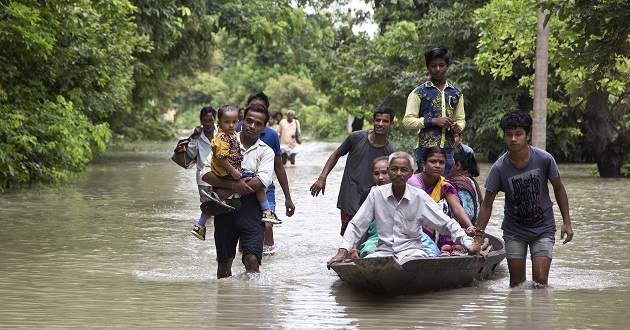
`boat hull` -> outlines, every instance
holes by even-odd
[[[378,294],[391,296],[406,295],[468,286],[475,280],[482,280],[488,278],[505,257],[505,251],[503,241],[491,235],[486,234],[493,248],[486,259],[467,256],[433,257],[413,260],[401,265],[392,257],[361,258],[348,263],[335,263],[330,266],[340,277],[343,281],[353,288]]]

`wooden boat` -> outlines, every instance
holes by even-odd
[[[443,289],[464,287],[471,284],[475,280],[482,280],[488,278],[505,257],[504,241],[489,234],[485,234],[493,248],[486,259],[467,256],[432,257],[414,260],[401,265],[392,257],[360,258],[348,263],[335,263],[330,266],[343,281],[353,288],[378,294],[391,296],[406,295],[425,292],[435,291]]]

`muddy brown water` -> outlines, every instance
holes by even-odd
[[[439,328],[468,327],[488,329],[550,329],[625,328],[630,321],[626,308],[630,295],[629,259],[630,223],[630,181],[623,179],[602,179],[591,175],[593,165],[560,164],[561,175],[569,195],[575,238],[569,245],[556,244],[548,289],[533,289],[529,284],[513,289],[508,288],[507,266],[503,263],[492,278],[465,288],[394,298],[386,298],[356,291],[344,284],[325,264],[335,254],[339,240],[339,212],[335,204],[345,158],[341,160],[328,179],[326,194],[313,199],[308,190],[338,143],[304,142],[295,166],[286,166],[297,213],[274,229],[279,251],[273,256],[264,258],[260,276],[246,276],[240,263],[236,261],[232,278],[217,281],[215,255],[210,226],[207,241],[198,241],[189,232],[199,214],[194,170],[184,171],[169,160],[172,143],[138,145],[131,150],[107,152],[70,185],[33,191],[9,191],[0,195],[0,328],[257,328],[278,329]],[[488,231],[498,235],[504,199],[498,195]],[[482,164],[481,184],[491,164]],[[557,224],[560,229],[561,219],[556,207]],[[283,205],[283,195],[278,193],[278,204]]]

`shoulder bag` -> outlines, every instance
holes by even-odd
[[[196,163],[196,158],[191,158],[188,154],[187,149],[188,151],[188,145],[190,141],[190,138],[179,140],[174,150],[173,154],[171,158],[175,163],[185,169],[189,169],[193,167]]]
[[[302,142],[300,137],[300,133],[299,130],[296,129],[295,138],[296,142],[299,144],[303,143]]]

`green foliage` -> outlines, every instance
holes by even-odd
[[[175,124],[177,131],[180,135],[184,135],[191,134],[194,127],[200,125],[200,121],[199,114],[202,107],[194,108],[184,109],[177,117]],[[180,132],[184,132],[183,134]]]
[[[110,127],[106,120],[115,113],[129,111],[131,107],[129,90],[133,85],[133,52],[141,52],[146,46],[145,39],[135,35],[135,26],[129,19],[135,8],[127,1],[94,2],[90,1],[27,1],[4,1],[0,6],[0,81],[0,141],[2,153],[0,157],[0,187],[6,187],[41,182],[60,183],[82,169],[95,153],[104,150],[110,133]]]
[[[413,156],[414,155],[414,151],[418,144],[418,139],[413,137],[409,132],[409,130],[404,129],[401,124],[391,129],[388,137],[391,144],[395,147],[397,151],[403,151],[408,153]]]
[[[316,106],[320,109],[327,107],[327,97],[321,93],[315,88],[310,80],[286,74],[284,74],[276,78],[269,79],[264,90],[270,99],[271,111],[282,111],[284,113],[291,108],[296,106],[293,104],[298,101],[300,106]]]
[[[504,79],[513,75],[515,70],[515,66],[519,66],[520,71],[533,68],[533,59],[531,55],[535,55],[535,48],[531,46],[535,44],[537,18],[535,2],[519,1],[503,1],[492,1],[483,7],[475,10],[475,23],[481,31],[478,47],[479,53],[476,58],[476,62],[482,73],[489,72],[495,78]],[[550,48],[553,43],[550,35]]]
[[[110,134],[107,124],[91,124],[85,115],[74,108],[72,104],[60,97],[54,102],[28,102],[27,109],[38,109],[34,111],[15,106],[7,105],[0,105],[0,188],[5,188],[17,185],[30,184],[35,182],[58,183],[68,179],[76,172],[82,171],[86,163],[92,159],[94,152],[103,152]]]
[[[588,1],[573,0],[569,1],[544,1],[540,6],[551,10],[547,22],[549,29],[549,81],[550,89],[547,126],[548,130],[548,150],[559,158],[572,161],[598,159],[599,166],[622,158],[630,152],[630,125],[627,120],[630,113],[628,105],[630,70],[630,29],[626,23],[630,18],[630,14],[627,10],[628,1],[604,1],[596,3]],[[533,2],[494,0],[475,11],[475,21],[480,29],[479,54],[475,59],[481,70],[501,79],[518,79],[519,85],[529,89],[529,96],[533,95],[533,66],[535,55],[536,16],[537,4]],[[601,92],[610,95],[608,104],[587,107],[589,98]],[[599,148],[611,152],[607,157],[600,157]],[[611,167],[622,166],[620,161]],[[601,133],[612,130],[612,134]]]
[[[342,112],[329,113],[323,112],[319,106],[316,105],[306,106],[299,103],[293,103],[292,107],[296,109],[296,117],[299,118],[301,128],[306,135],[312,138],[320,140],[337,139],[347,136],[347,114]]]
[[[630,32],[630,26],[628,22],[630,15],[628,8],[630,1],[626,0],[603,0],[599,1],[575,0],[563,1],[549,0],[539,4],[542,8],[551,10],[549,21],[556,19],[566,24],[566,28],[562,33],[563,39],[569,36],[572,43],[571,47],[559,49],[561,58],[569,59],[566,64],[574,68],[591,67],[595,65],[604,70],[593,70],[594,80],[598,80],[605,76],[605,69],[617,67],[620,56],[627,58],[630,51],[628,47]]]
[[[467,141],[479,151],[498,156],[504,149],[498,129],[498,120],[505,111],[519,106],[520,96],[524,91],[511,80],[494,82],[494,77],[481,75],[474,61],[479,31],[473,22],[473,10],[484,1],[473,2],[467,1],[399,2],[381,2],[376,9],[375,18],[380,21],[381,34],[373,39],[351,39],[335,49],[334,56],[329,60],[331,76],[323,83],[336,109],[358,116],[370,116],[371,110],[380,105],[387,105],[395,109],[398,118],[402,118],[405,110],[407,97],[411,90],[429,78],[423,53],[431,46],[444,45],[451,51],[452,57],[447,79],[464,91],[467,122],[465,133]],[[396,145],[407,145],[416,148],[416,131],[406,130],[400,126],[395,130],[404,136]]]
[[[250,92],[264,91],[271,97],[271,111],[294,109],[305,132],[313,138],[328,139],[346,137],[347,114],[366,118],[366,128],[373,109],[384,104],[394,108],[401,119],[408,93],[428,78],[422,52],[430,46],[444,45],[453,53],[448,79],[464,91],[466,108],[466,141],[477,150],[495,158],[505,150],[497,123],[505,111],[514,108],[531,109],[536,15],[536,2],[498,0],[452,1],[431,1],[391,0],[374,2],[374,17],[381,33],[373,38],[351,31],[368,17],[363,11],[341,12],[336,6],[349,0],[299,0],[293,8],[283,1],[115,0],[106,1],[72,0],[49,1],[27,0],[0,3],[0,188],[40,181],[59,183],[81,169],[113,139],[171,139],[177,131],[198,125],[199,109],[204,106],[243,105]],[[630,56],[627,0],[604,0],[599,2],[547,0],[542,6],[551,9],[548,137],[550,150],[561,161],[590,160],[581,140],[587,118],[585,105],[593,92],[604,90],[608,96],[608,120],[614,133],[609,149],[630,155],[630,89]],[[417,134],[397,124],[390,137],[399,150],[413,151]],[[171,105],[180,107],[177,125],[160,120],[162,115]],[[314,14],[301,9],[304,5],[314,9]]]
[[[298,68],[302,62],[291,56],[291,42],[304,32],[305,17],[302,10],[289,7],[283,2],[265,0],[252,2],[243,0],[214,2],[187,0],[183,1],[159,2],[144,0],[134,0],[139,9],[136,18],[139,33],[148,37],[154,46],[150,53],[138,55],[140,67],[135,76],[136,86],[133,91],[136,117],[139,113],[143,121],[158,117],[163,109],[178,103],[184,108],[197,108],[205,102],[242,105],[246,97],[254,90],[261,90],[270,72],[275,72],[274,65],[269,59],[281,58],[284,65],[290,70]],[[217,95],[211,93],[217,89],[203,91],[202,81],[211,83],[209,79],[222,82]],[[224,63],[230,64],[226,71],[216,67],[215,55],[225,56]],[[261,82],[251,78],[251,73],[261,73],[253,77],[266,77]],[[257,68],[249,66],[252,61],[266,66]],[[112,125],[118,133],[123,125]],[[124,118],[119,118],[125,126],[130,122]],[[215,47],[219,47],[222,52],[217,52]]]

